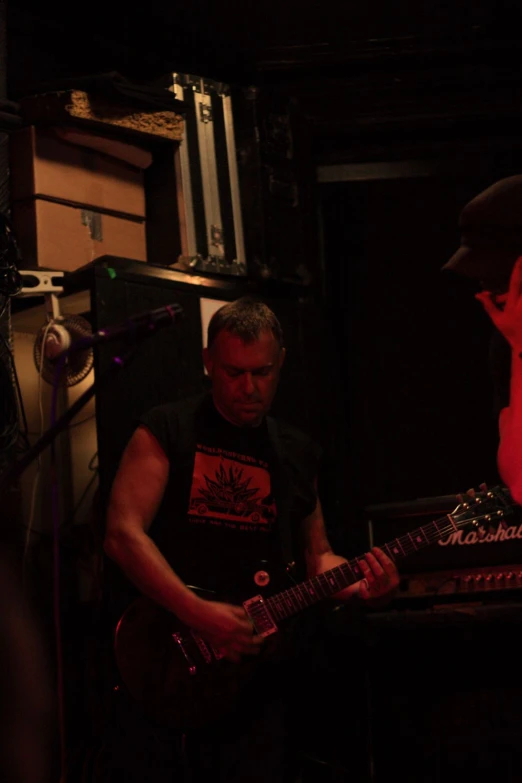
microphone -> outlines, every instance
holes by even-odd
[[[159,329],[176,323],[184,317],[183,308],[178,304],[170,304],[132,317],[126,322],[117,326],[102,329],[90,335],[80,338],[72,343],[65,353],[70,354],[77,351],[82,351],[92,347],[98,345],[122,338],[133,340],[149,336]]]

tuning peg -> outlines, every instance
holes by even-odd
[[[488,490],[487,484],[483,482],[479,485],[479,489],[483,492],[487,492]]]
[[[467,495],[472,498],[474,498],[476,494],[475,489],[473,488],[471,488],[467,490],[466,495]]]
[[[496,528],[496,523],[492,519],[490,515],[486,515],[482,517],[482,525],[478,526],[478,530],[482,527],[482,529],[487,530],[487,533],[491,533],[495,532]]]

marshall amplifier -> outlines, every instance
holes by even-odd
[[[500,591],[522,590],[522,508],[512,501],[506,488],[498,487],[489,490],[484,486],[474,497],[447,495],[403,502],[370,506],[365,509],[370,546],[381,546],[396,559],[401,577],[399,598],[438,597],[448,600],[453,596],[483,598],[485,594],[494,591],[498,599]]]
[[[508,493],[494,489],[490,498],[484,493],[485,506],[471,504],[463,510],[461,498],[450,495],[366,508],[370,542],[392,551],[401,550],[396,562],[402,578],[397,596],[385,609],[367,615],[365,658],[367,669],[372,768],[372,781],[379,783],[399,777],[403,783],[453,783],[463,778],[484,781],[522,781],[519,731],[509,728],[521,726],[522,676],[516,665],[510,665],[509,651],[516,648],[522,614],[522,508],[513,505]],[[475,510],[480,517],[481,508],[490,511],[481,532],[472,520]],[[495,514],[500,510],[502,525]]]

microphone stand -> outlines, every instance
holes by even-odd
[[[57,680],[58,697],[59,733],[60,770],[59,783],[66,783],[67,767],[67,749],[65,737],[65,724],[63,694],[63,672],[59,590],[60,572],[58,556],[57,500],[56,493],[56,475],[53,484],[52,505],[55,518],[53,540],[54,584],[55,597],[53,614],[55,626],[56,654],[58,663]],[[37,442],[16,462],[6,471],[0,475],[0,498],[3,491],[14,484],[27,467],[31,464],[46,447],[51,446],[52,459],[54,459],[54,442],[56,438],[67,426],[74,417],[92,397],[99,386],[99,381],[92,383],[88,389],[76,400],[66,412],[60,416]],[[113,376],[116,369],[120,369],[126,366],[134,356],[134,352],[131,348],[123,357],[114,357],[113,361],[103,378],[104,383]],[[64,362],[62,367],[57,366],[57,377],[55,382],[59,383],[59,376],[64,369],[65,359],[70,351],[74,349],[74,345],[58,360]]]
[[[21,458],[0,475],[0,493],[19,478],[28,466],[47,448],[94,395],[96,390],[99,386],[99,380],[92,384],[55,422],[39,439],[36,443],[27,450]],[[125,368],[133,356],[133,352],[129,351],[124,357],[115,357],[112,364],[103,379],[103,383],[111,378],[115,370]]]
[[[53,400],[53,417],[55,411],[57,387],[68,357],[74,352],[104,341],[125,337],[135,342],[140,338],[149,337],[161,326],[171,324],[174,315],[182,310],[176,305],[154,311],[121,327],[98,332],[90,338],[82,338],[74,343],[59,357],[56,372]],[[86,391],[58,418],[54,419],[50,427],[24,455],[9,468],[0,475],[0,497],[5,489],[9,488],[46,447],[51,446],[51,456],[54,461],[54,443],[57,436],[67,427],[69,423],[92,397],[99,386],[100,379],[96,379]],[[56,474],[53,479],[52,507],[54,520],[53,529],[53,550],[55,594],[54,609],[55,634],[58,666],[57,677],[60,748],[60,783],[65,783],[67,771],[67,756],[63,694],[63,676],[59,584],[60,577],[57,510]],[[126,367],[134,356],[134,346],[122,356],[114,357],[108,370],[103,377],[103,383],[110,379],[115,371]]]

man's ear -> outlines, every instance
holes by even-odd
[[[213,365],[209,349],[205,347],[202,352],[203,356],[203,362],[208,375],[211,377],[212,371],[212,365]]]
[[[284,348],[282,348],[280,352],[279,361],[279,368],[281,368],[284,362],[286,355],[286,349]]]

